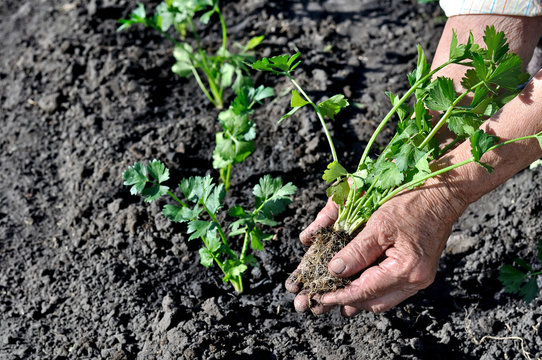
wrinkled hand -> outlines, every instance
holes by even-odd
[[[350,277],[364,271],[345,288],[312,297],[310,308],[313,313],[321,314],[326,312],[339,305],[344,316],[352,316],[363,310],[375,312],[385,311],[430,285],[434,280],[440,256],[451,231],[452,225],[466,208],[466,204],[452,194],[448,187],[437,181],[432,181],[421,188],[400,194],[383,205],[373,214],[363,230],[329,262],[328,270],[333,274],[342,277]],[[337,215],[337,205],[330,199],[314,221],[299,236],[303,244],[310,245],[313,233],[319,228],[333,224]],[[308,295],[295,280],[300,268],[304,265],[302,260],[297,269],[286,282],[287,291],[298,293],[293,303],[297,311],[303,312],[309,309]],[[385,259],[376,265],[375,261],[383,255]]]

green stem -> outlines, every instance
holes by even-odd
[[[376,139],[387,123],[397,111],[400,107],[414,92],[417,89],[428,79],[434,75],[434,74],[450,64],[454,61],[447,61],[427,74],[427,75],[416,82],[398,102],[390,111],[382,121],[377,128],[370,139],[362,155],[361,159],[359,163],[358,168],[364,163],[368,155],[370,150]]]
[[[233,259],[237,259],[237,255],[230,247],[227,241],[227,238],[215,215],[208,210],[206,206],[203,206],[205,210],[211,219],[216,225],[220,236],[222,241],[229,256]]]
[[[444,168],[433,172],[419,179],[414,180],[402,185],[391,192],[380,201],[376,206],[379,207],[386,202],[403,190],[423,184],[428,179],[442,174],[464,165],[474,162],[474,157],[471,158],[450,166]]]
[[[246,256],[248,249],[249,238],[248,227],[246,232],[245,230],[245,235],[244,239],[241,253],[240,257],[240,261],[244,263],[244,260]]]
[[[202,69],[207,78],[210,90],[215,101],[211,100],[217,109],[223,109],[223,101],[221,92],[218,88],[214,77],[207,61],[208,57],[201,45],[201,41],[194,25],[193,21],[190,17],[188,20],[196,42],[201,59]],[[206,96],[209,98],[211,96]]]
[[[214,106],[218,108],[218,105],[215,100],[207,90],[200,77],[195,67],[194,68],[193,64],[191,69],[194,76],[200,88],[208,99],[212,102]]]
[[[243,281],[241,275],[229,280],[232,285],[237,293],[239,294],[243,293],[244,290],[243,285]]]
[[[286,75],[292,83],[298,90],[299,92],[305,99],[314,109],[318,117],[327,139],[332,155],[334,161],[338,162],[338,160],[335,149],[333,141],[330,134],[323,116],[317,106],[309,97],[304,91],[301,87],[289,73],[286,73]]]
[[[220,10],[221,9],[217,9],[217,13],[219,17],[221,25],[222,33],[222,47],[221,45],[222,51],[222,55],[223,57],[226,52],[227,48],[227,29],[225,21]]]
[[[230,188],[231,169],[232,169],[233,164],[228,164],[227,168],[223,169],[221,169],[221,176],[226,192],[228,192]]]
[[[187,207],[188,205],[179,199],[172,191],[168,190],[168,194],[176,201],[182,205],[182,207]]]

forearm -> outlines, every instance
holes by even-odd
[[[490,174],[484,169],[476,164],[470,164],[457,169],[441,177],[451,188],[454,196],[459,196],[467,203],[471,203],[501,184],[535,160],[542,156],[542,152],[536,139],[507,145],[485,155],[481,160],[495,167],[494,173]],[[472,31],[476,43],[483,43],[482,35],[486,25],[494,25],[498,30],[504,30],[510,45],[510,50],[523,57],[525,67],[531,57],[542,30],[541,18],[525,18],[482,15],[454,16],[448,21],[437,50],[433,64],[434,67],[447,59],[452,30],[455,29],[460,42],[465,42],[470,31]],[[497,114],[485,122],[481,128],[488,133],[498,136],[503,141],[537,133],[542,130],[542,103],[537,99],[542,99],[542,72],[535,76],[521,94],[509,103]],[[468,159],[472,156],[469,141],[465,141],[442,159],[437,166],[441,167],[459,162]],[[457,67],[444,70],[437,75],[451,77],[458,85],[466,67]]]
[[[474,163],[458,168],[444,175],[441,179],[447,182],[455,196],[459,196],[467,203],[472,203],[504,182],[534,161],[542,156],[542,151],[537,139],[532,139],[509,144],[501,147],[484,155],[480,161],[490,164],[495,169],[490,175],[485,169]],[[542,131],[542,102],[534,100],[542,99],[542,72],[539,72],[531,81],[521,94],[510,102],[498,113],[483,124],[481,128],[488,133],[498,136],[503,141],[535,134]],[[466,141],[441,159],[439,167],[457,163],[472,157],[470,142]]]

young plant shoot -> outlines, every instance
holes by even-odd
[[[519,294],[524,301],[528,304],[537,297],[539,290],[537,282],[537,277],[542,275],[542,271],[535,271],[533,267],[526,261],[520,258],[516,258],[514,262],[517,266],[509,265],[503,265],[500,270],[499,279],[508,293]],[[542,238],[538,243],[538,251],[537,258],[540,264],[542,261]]]
[[[242,293],[244,288],[242,275],[250,266],[257,266],[257,259],[249,253],[249,246],[255,251],[263,250],[263,242],[272,238],[272,235],[264,233],[260,226],[277,226],[274,217],[285,210],[297,188],[291,183],[284,185],[281,179],[265,175],[253,189],[253,194],[255,198],[254,209],[247,210],[240,206],[234,206],[228,212],[230,216],[238,219],[229,225],[230,232],[226,235],[226,229],[217,218],[223,207],[225,194],[224,186],[214,184],[210,176],[201,177],[197,176],[181,180],[178,187],[183,197],[177,197],[169,187],[163,184],[169,180],[169,170],[159,160],[153,160],[147,166],[137,162],[123,173],[124,184],[131,187],[130,192],[134,195],[140,194],[146,202],[152,202],[168,194],[176,203],[163,206],[163,215],[173,222],[187,223],[188,242],[199,238],[204,246],[199,250],[200,262],[204,267],[211,267],[216,263],[223,273],[222,281],[231,283],[237,293]],[[239,236],[243,239],[240,253],[231,248],[229,239]]]
[[[251,154],[255,151],[256,126],[251,117],[254,105],[264,99],[273,96],[273,89],[267,87],[261,86],[257,88],[244,87],[240,90],[229,109],[219,113],[218,120],[224,131],[216,133],[216,146],[213,153],[213,168],[220,170],[220,178],[225,188],[226,192],[229,191],[232,166],[242,162]]]
[[[324,114],[331,118],[348,104],[341,95],[337,95],[318,105],[314,104],[293,78],[292,72],[299,64],[296,60],[299,54],[265,58],[255,63],[252,68],[288,77],[297,89],[292,92],[292,109],[285,117],[289,116],[303,106],[309,104],[313,107],[321,122],[329,142],[333,159],[322,177],[330,186],[326,192],[338,206],[338,217],[332,229],[336,233],[345,233],[351,238],[362,229],[373,213],[383,204],[402,191],[423,185],[426,180],[467,164],[476,163],[491,172],[493,167],[481,161],[483,154],[515,141],[538,138],[542,147],[542,133],[501,142],[496,136],[490,135],[479,129],[482,123],[518,94],[520,86],[528,80],[529,76],[521,71],[522,60],[515,54],[511,53],[503,32],[496,32],[495,27],[486,27],[484,37],[485,49],[474,43],[472,33],[466,44],[459,44],[455,32],[452,37],[449,60],[431,71],[422,48],[418,46],[417,68],[407,77],[411,87],[402,97],[388,92],[392,108],[381,122],[368,142],[356,169],[350,173],[339,163],[323,117]],[[466,140],[470,141],[472,157],[462,162],[438,169],[432,168],[432,162],[439,159],[457,144]],[[304,266],[300,280],[311,293],[329,291],[344,285],[339,278],[339,285],[330,280],[324,285],[318,284],[311,272],[316,271],[312,266]],[[377,158],[370,157],[373,144],[386,125],[395,115],[398,121],[395,135]],[[456,93],[452,79],[444,77],[432,78],[437,72],[452,64],[458,64],[468,68],[461,82],[462,92]],[[439,130],[445,126],[455,135],[455,139],[446,146],[440,145],[435,136]],[[327,263],[334,256],[334,252],[322,257],[322,267],[328,275]],[[439,114],[433,118],[429,111]],[[340,243],[339,249],[345,245]]]
[[[224,89],[231,87],[237,93],[244,85],[253,85],[246,63],[250,63],[254,60],[251,51],[263,41],[264,36],[257,36],[250,39],[246,45],[236,44],[239,49],[239,53],[235,54],[228,51],[228,40],[226,23],[220,9],[218,0],[165,0],[157,6],[154,16],[147,16],[144,5],[140,3],[127,19],[119,20],[120,26],[117,31],[124,30],[135,24],[140,24],[158,31],[176,46],[173,52],[176,62],[172,68],[173,72],[182,77],[194,76],[201,90],[208,99],[216,108],[220,109],[224,108]],[[215,55],[210,54],[202,47],[202,43],[195,24],[196,13],[199,17],[199,23],[207,25],[214,14],[219,18],[222,36],[222,41]],[[191,33],[195,43],[195,48],[186,41],[186,33]],[[172,28],[176,31],[177,38],[171,36],[168,31]]]

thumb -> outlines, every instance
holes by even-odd
[[[300,233],[299,237],[301,242],[306,245],[310,245],[311,244],[314,233],[320,228],[329,226],[333,224],[337,218],[338,208],[337,204],[330,197],[325,206],[318,214],[315,220],[304,230]]]
[[[329,263],[328,270],[334,275],[342,277],[349,277],[361,271],[366,268],[378,259],[392,243],[391,239],[386,239],[373,227],[368,226],[360,233],[345,247],[335,255]]]

